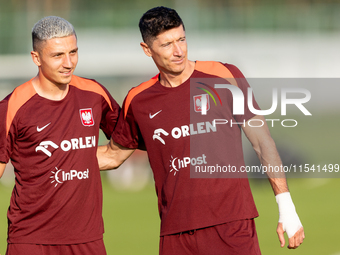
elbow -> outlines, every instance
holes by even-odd
[[[1,178],[4,172],[6,167],[6,163],[0,162],[0,178]]]
[[[111,167],[112,167],[112,170],[118,169],[122,164],[124,162],[122,162],[115,160],[114,161]]]
[[[99,161],[99,168],[101,171],[110,170],[114,170],[120,167],[120,165],[124,162],[120,161],[119,161],[115,159],[109,159],[105,162],[101,161]]]

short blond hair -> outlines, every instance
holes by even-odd
[[[32,30],[32,38],[33,50],[36,51],[38,50],[40,43],[50,39],[57,38],[66,37],[72,35],[76,35],[74,28],[71,23],[70,23],[66,20],[60,17],[54,16],[47,16],[38,21],[34,26]]]

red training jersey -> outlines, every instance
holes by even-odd
[[[89,242],[102,238],[104,232],[102,214],[102,191],[100,173],[96,154],[100,128],[109,138],[115,126],[120,110],[119,106],[104,87],[95,81],[73,75],[67,96],[59,101],[52,101],[37,95],[30,80],[18,87],[0,103],[0,161],[7,163],[10,159],[15,169],[15,183],[10,202],[8,213],[8,243],[53,244],[73,244]]]
[[[190,78],[178,87],[170,88],[161,85],[157,76],[130,90],[124,102],[117,126],[112,135],[114,141],[128,148],[146,148],[154,177],[161,223],[161,235],[167,235],[202,228],[236,220],[253,218],[258,216],[246,174],[229,175],[223,172],[216,174],[209,173],[206,169],[225,170],[228,166],[239,170],[244,163],[241,139],[241,125],[254,116],[246,106],[248,84],[241,73],[235,66],[216,62],[206,62],[196,61],[195,69]],[[233,98],[230,90],[222,87],[226,84],[244,95],[244,112],[240,114],[233,114]],[[259,107],[253,99],[254,107]],[[223,84],[220,87],[214,84]]]

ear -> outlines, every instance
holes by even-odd
[[[145,43],[143,42],[141,42],[140,45],[142,48],[145,54],[149,57],[153,56],[152,55],[150,47]]]
[[[39,67],[41,66],[41,62],[39,53],[36,51],[31,51],[31,56],[34,63]]]

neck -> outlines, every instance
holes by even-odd
[[[33,86],[38,95],[44,98],[55,101],[59,101],[65,98],[67,94],[69,89],[69,85],[67,84],[55,84],[47,80],[43,79],[38,75],[32,81]]]
[[[166,87],[177,87],[184,83],[187,79],[188,80],[194,71],[195,67],[195,62],[191,61],[188,60],[188,64],[187,62],[186,67],[181,73],[171,73],[160,70],[160,84]]]

